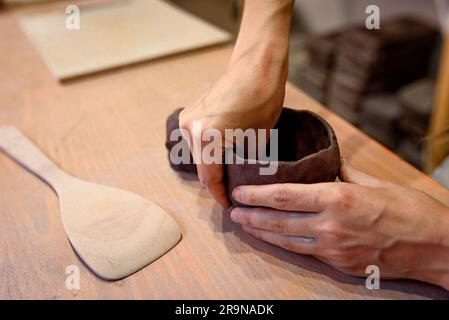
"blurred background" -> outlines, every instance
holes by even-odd
[[[449,86],[449,50],[444,50],[449,18],[449,0],[296,0],[291,36],[289,78],[292,83],[416,167],[432,175],[438,181],[449,188],[449,101],[447,93]],[[236,37],[243,8],[243,0],[166,0],[227,31]],[[365,26],[367,5],[377,5],[380,9],[381,29],[368,31]],[[3,0],[4,4],[13,5],[18,4],[22,5],[42,1],[22,0]]]

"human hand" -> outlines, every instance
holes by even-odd
[[[189,134],[191,139],[196,139],[201,142],[201,135],[208,129],[218,129],[223,137],[226,129],[240,129],[244,131],[250,128],[271,130],[276,123],[282,110],[285,92],[285,85],[287,73],[285,65],[281,64],[282,59],[276,61],[273,57],[276,53],[270,52],[274,49],[266,46],[261,52],[257,52],[251,57],[243,57],[240,61],[236,61],[211,89],[195,103],[182,111],[179,122],[180,128],[186,130]],[[199,180],[209,191],[216,200],[225,208],[229,207],[229,202],[223,181],[223,168],[222,163],[206,164],[198,159],[201,155],[193,151],[191,141],[187,138],[197,168]],[[201,121],[201,132],[196,132],[193,128],[194,121]],[[202,143],[202,147],[212,142]],[[222,143],[223,149],[225,145],[224,138]]]
[[[289,34],[293,8],[293,0],[264,1],[254,0],[246,0],[239,35],[227,71],[210,90],[193,104],[187,107],[180,115],[179,127],[189,133],[187,140],[192,150],[191,138],[201,142],[195,134],[201,134],[206,130],[212,128],[220,130],[222,134],[225,129],[272,129],[279,118],[283,104],[288,71],[288,52]],[[228,199],[223,181],[223,164],[215,164],[207,165],[202,163],[197,165],[199,179],[217,201],[226,209],[230,204]],[[192,128],[194,120],[201,121],[202,133],[193,132]],[[198,156],[192,151],[194,161],[198,164]]]
[[[255,186],[240,186],[233,191],[233,196],[237,201],[255,207],[251,208],[235,208],[231,213],[232,221],[243,225],[243,229],[255,237],[296,253],[312,255],[346,273],[358,276],[365,276],[366,266],[377,265],[383,278],[410,278],[433,283],[444,287],[449,290],[449,208],[445,206],[425,193],[380,180],[359,171],[344,161],[341,166],[340,177],[343,183],[297,184],[286,184]]]

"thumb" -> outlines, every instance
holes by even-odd
[[[224,182],[223,172],[223,165],[219,164],[213,164],[209,165],[201,164],[197,165],[198,172],[198,176],[202,185],[206,187],[206,188],[218,203],[224,208],[229,208],[230,204],[227,194],[226,189]]]
[[[383,187],[383,188],[396,186],[393,183],[383,180],[377,178],[367,174],[359,170],[350,164],[347,160],[342,158],[341,163],[339,176],[342,181],[349,183],[357,184],[370,187]]]

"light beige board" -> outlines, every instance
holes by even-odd
[[[66,28],[66,20],[68,16],[65,11],[65,7],[43,13],[37,13],[20,18],[20,23],[24,31],[35,45],[46,64],[54,76],[59,79],[64,79],[138,62],[184,51],[227,41],[231,38],[229,34],[213,26],[178,8],[160,0],[128,0],[109,3],[89,4],[79,6],[80,12],[80,28],[76,30]]]
[[[47,182],[57,192],[60,202],[61,215],[64,228],[74,249],[84,261],[96,274],[105,279],[114,280],[123,278],[144,267],[165,253],[177,244],[181,237],[180,229],[173,219],[156,204],[130,192],[86,182],[68,175],[57,167],[15,127],[0,127],[0,148],[17,161]]]

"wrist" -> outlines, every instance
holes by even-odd
[[[449,290],[449,208],[445,207],[437,215],[436,221],[433,221],[435,227],[430,231],[433,233],[429,235],[425,245],[417,246],[417,258],[421,260],[422,264],[420,268],[411,272],[409,278],[429,282]]]
[[[238,87],[249,96],[251,96],[251,104],[256,107],[259,113],[264,113],[268,119],[274,119],[278,117],[284,101],[285,93],[285,87],[288,75],[288,54],[284,53],[274,42],[265,41],[252,48],[239,59],[230,64],[227,72],[237,76],[233,77],[239,79]]]
[[[227,69],[238,68],[247,68],[258,69],[265,74],[277,74],[288,69],[288,43],[286,46],[280,45],[279,40],[275,39],[265,39],[248,48],[243,48],[237,45],[235,46],[231,60]]]
[[[441,215],[442,224],[439,228],[440,240],[440,245],[442,249],[441,257],[442,265],[442,270],[441,274],[438,278],[436,283],[444,288],[449,291],[449,208],[446,208]]]
[[[269,48],[269,52],[274,58],[287,59],[288,53],[290,27],[291,23],[294,0],[246,0],[240,29],[231,60],[230,66],[234,65],[236,61],[249,54],[261,53],[263,55]]]

